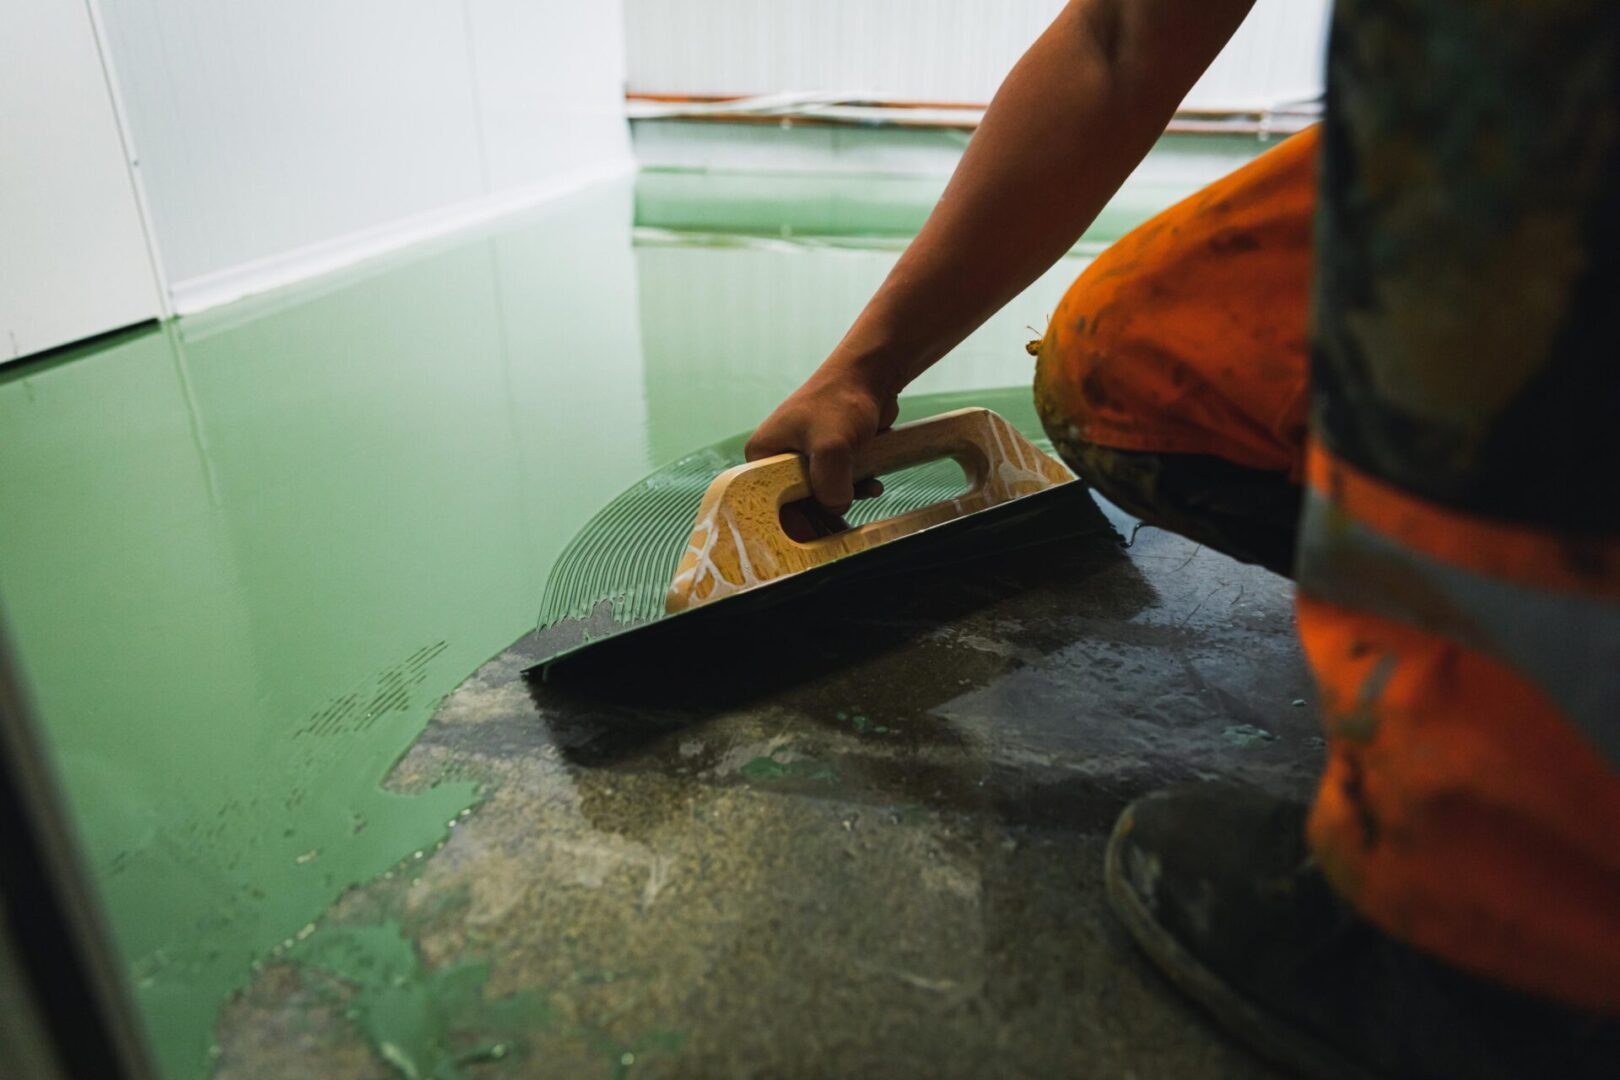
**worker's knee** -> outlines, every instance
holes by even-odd
[[[1077,456],[1093,442],[1092,429],[1105,428],[1112,421],[1110,405],[1130,400],[1135,392],[1128,384],[1132,376],[1131,365],[1114,333],[1096,326],[1095,313],[1087,310],[1084,275],[1071,289],[1057,315],[1075,324],[1079,332],[1060,334],[1052,326],[1044,339],[1029,345],[1037,360],[1034,389],[1037,412],[1049,436],[1060,449],[1066,446]]]
[[[1284,575],[1292,576],[1302,499],[1302,489],[1284,473],[1252,469],[1209,455],[1127,451],[1105,446],[1063,430],[1052,434],[1053,446],[1072,470],[1105,498],[1146,524],[1160,527],[1243,561],[1257,564]]]
[[[1137,452],[1210,455],[1250,469],[1297,474],[1303,451],[1307,389],[1307,286],[1312,249],[1314,133],[1307,131],[1135,229],[1100,254],[1068,289],[1035,350],[1038,357],[1036,399],[1043,422],[1055,442]]]

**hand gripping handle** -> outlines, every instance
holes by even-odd
[[[735,467],[715,477],[702,500],[688,547],[681,560],[666,599],[666,612],[674,613],[780,578],[812,568],[922,530],[1074,479],[1066,468],[1027,440],[1000,416],[984,408],[968,408],[898,426],[877,435],[855,459],[856,477],[874,476],[945,457],[955,458],[968,474],[969,488],[962,496],[807,542],[795,541],[782,529],[781,506],[811,496],[806,460],[798,454],[782,454]]]

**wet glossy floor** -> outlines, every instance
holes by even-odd
[[[716,800],[792,798],[791,828],[849,830],[847,804],[917,823],[902,843],[949,850],[957,812],[904,785],[827,799],[817,762],[848,752],[882,724],[859,694],[816,721],[835,734],[799,731],[795,704],[754,704],[719,741],[669,742],[642,767],[564,761],[547,720],[509,711],[512,776],[547,769],[566,780],[496,784],[489,749],[415,750],[386,789],[383,782],[452,688],[533,626],[550,564],[591,513],[652,468],[750,426],[821,358],[893,261],[897,241],[862,239],[862,194],[836,191],[848,229],[813,228],[832,197],[782,200],[775,236],[726,234],[722,212],[687,218],[703,200],[687,181],[653,176],[631,184],[597,188],[500,227],[0,375],[0,596],[76,810],[84,843],[166,1074],[197,1076],[214,1060],[241,1075],[371,1074],[441,1075],[490,1068],[598,1076],[634,1068],[701,1075],[743,1060],[691,1049],[720,1039],[713,1012],[673,1002],[668,986],[705,978],[694,935],[742,933],[724,907],[727,842],[777,853],[749,872],[760,889],[799,891],[770,933],[795,934],[789,911],[818,904],[808,872],[832,847],[792,869],[794,842],[769,830],[725,840],[671,825],[669,789],[651,796],[669,844],[611,824],[643,805],[632,780],[620,794],[615,772],[699,778],[685,824]],[[1066,261],[917,386],[919,392],[1028,386],[1023,348],[1084,260]],[[490,865],[458,880],[452,852],[481,820],[492,844],[551,837],[518,859],[510,903],[541,903],[557,872],[560,926],[487,911]],[[923,954],[954,945],[928,936],[906,938],[917,962],[894,977],[932,1001],[963,975],[934,973]],[[752,1032],[796,1055],[872,1041],[860,1032]],[[705,918],[644,921],[668,883],[708,898]],[[1211,730],[1231,746],[1277,754],[1254,717]],[[601,988],[634,978],[663,988],[656,1017]],[[454,942],[399,932],[430,909],[459,924]],[[1285,589],[1245,570],[1244,595],[1271,587],[1268,634],[1286,622]],[[966,633],[1011,664],[1027,646],[977,624]],[[400,868],[443,882],[399,908]],[[665,973],[616,967],[655,962],[662,934],[684,959]],[[965,899],[977,886],[946,858],[941,888]],[[603,935],[642,941],[630,954],[598,952]],[[908,1012],[906,1039],[926,1039],[926,1016]],[[460,816],[483,796],[508,809]],[[985,396],[1016,410],[1024,391]],[[1041,872],[1011,856],[1006,875]],[[797,978],[783,965],[749,978]],[[1131,605],[1157,611],[1150,586]],[[861,903],[884,904],[880,878]],[[519,964],[502,967],[507,932]]]
[[[248,989],[228,1003],[220,1029],[222,1075],[234,1078],[419,1075],[766,1077],[1019,1076],[1266,1077],[1267,1069],[1214,1032],[1139,955],[1103,905],[1101,854],[1113,818],[1130,798],[1175,780],[1222,775],[1302,796],[1321,753],[1293,633],[1288,583],[1152,529],[1124,549],[1105,516],[1074,514],[1064,543],[885,582],[880,590],[730,629],[709,654],[628,660],[612,681],[535,684],[521,673],[543,653],[533,637],[522,639],[450,696],[388,783],[406,793],[472,777],[485,798],[440,848],[344,895],[309,939],[272,956]]]

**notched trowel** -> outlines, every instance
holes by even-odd
[[[777,617],[805,618],[814,598],[851,596],[850,588],[895,573],[946,566],[992,551],[1005,551],[1066,535],[1097,531],[1101,518],[1086,489],[1065,466],[1032,443],[1000,416],[985,408],[966,408],[895,427],[878,435],[856,459],[856,476],[880,476],[932,461],[954,458],[966,475],[967,487],[958,495],[807,541],[790,538],[782,523],[782,507],[811,496],[805,458],[789,453],[729,468],[714,477],[703,494],[684,550],[670,560],[662,615],[641,622],[620,622],[611,617],[580,620],[584,640],[571,642],[529,671],[550,680],[575,669],[634,672],[625,666],[639,650],[681,648],[698,656],[704,638],[765,609],[791,603],[803,605],[792,613],[772,612]],[[645,499],[653,500],[661,486],[647,483]],[[635,514],[621,506],[615,511],[620,521]]]

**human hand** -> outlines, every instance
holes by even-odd
[[[857,499],[880,495],[883,486],[874,478],[857,478],[854,473],[854,459],[877,433],[893,425],[899,411],[895,395],[877,390],[857,372],[840,366],[824,365],[760,424],[745,447],[748,461],[792,451],[808,456],[810,481],[815,502],[839,516]]]

